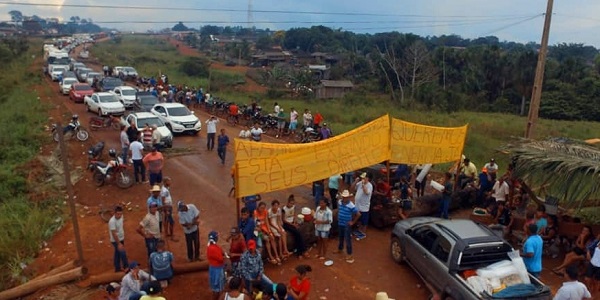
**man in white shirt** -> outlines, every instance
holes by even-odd
[[[263,132],[258,123],[254,123],[254,127],[250,130],[251,137],[253,141],[261,141],[262,135]]]
[[[557,292],[552,300],[577,300],[592,299],[589,291],[585,285],[577,280],[578,278],[578,270],[577,266],[573,266],[567,267],[565,276],[568,281],[564,282],[561,288]]]
[[[206,129],[207,127],[207,150],[212,151],[214,147],[215,142],[215,138],[217,130],[216,126],[219,121],[215,116],[211,116],[205,123],[207,124]]]
[[[305,109],[305,111],[303,115],[303,123],[304,127],[312,127],[313,118],[311,112],[307,109]]]
[[[136,183],[140,184],[146,181],[146,174],[145,167],[143,162],[143,158],[144,154],[143,151],[144,147],[137,137],[136,137],[134,141],[130,143],[129,148],[131,155],[133,163],[134,171],[134,176]],[[138,176],[141,175],[141,178]]]
[[[495,178],[495,177],[499,168],[494,158],[491,158],[489,162],[484,165],[484,168],[488,171],[486,172]]]
[[[274,108],[274,116],[277,116],[278,115],[280,111],[280,107],[278,103],[276,102],[275,101]]]
[[[500,201],[505,202],[509,194],[509,187],[504,178],[505,177],[500,177],[495,183],[492,189],[492,197],[498,202]]]
[[[113,259],[115,270],[115,272],[121,272],[122,268],[127,269],[129,264],[124,246],[123,207],[119,206],[115,206],[114,214],[108,222],[109,234],[110,241],[114,248],[114,255]]]
[[[367,173],[362,173],[358,179],[357,177],[353,185],[354,190],[355,188],[355,204],[357,208],[360,213],[360,223],[359,230],[355,232],[357,240],[362,239],[366,237],[366,231],[369,220],[369,215],[371,198],[373,190],[373,186]]]

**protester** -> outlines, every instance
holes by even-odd
[[[319,201],[324,195],[325,190],[324,183],[324,179],[319,179],[321,180],[317,180],[312,183],[312,193],[314,201],[315,207],[315,209],[318,205]]]
[[[271,203],[271,207],[268,211],[268,216],[269,226],[271,231],[275,237],[277,246],[278,245],[279,249],[278,250],[281,257],[284,260],[288,258],[290,254],[287,247],[287,232],[284,230],[283,225],[282,211],[280,208],[280,202],[277,200],[273,200]]]
[[[539,278],[542,268],[542,260],[543,242],[540,236],[537,234],[538,230],[537,225],[531,224],[528,228],[528,237],[523,246],[522,255],[523,259],[528,272],[535,277]]]
[[[312,271],[311,267],[307,265],[300,265],[295,268],[297,275],[293,276],[289,281],[288,294],[288,299],[297,300],[304,300],[308,299],[309,294],[311,285],[309,278],[307,278],[307,273]]]
[[[320,201],[319,206],[315,212],[315,217],[314,221],[315,227],[315,234],[317,237],[317,253],[316,257],[322,260],[326,258],[325,257],[327,252],[327,240],[329,236],[330,231],[333,220],[333,215],[332,211],[328,207],[327,199],[323,198]]]
[[[453,190],[452,175],[449,171],[445,173],[444,182],[444,187],[441,192],[442,193],[442,197],[440,207],[440,211],[439,215],[441,218],[448,219],[449,217],[449,210],[452,197]]]
[[[333,134],[331,130],[327,125],[328,124],[324,122],[322,127],[320,129],[320,134],[322,139],[324,140],[329,138],[333,136]]]
[[[158,295],[162,292],[162,288],[161,284],[157,281],[151,281],[149,285],[147,295],[142,296],[139,300],[167,300],[163,297]]]
[[[257,142],[262,140],[262,134],[264,133],[262,129],[259,126],[261,125],[257,122],[255,122],[253,127],[250,130],[251,139],[254,141],[258,141]]]
[[[578,300],[591,299],[591,295],[587,287],[582,283],[578,281],[578,270],[577,266],[569,266],[566,270],[565,278],[567,281],[563,283],[562,287],[558,290],[553,299],[554,300]]]
[[[199,245],[200,241],[199,234],[199,215],[200,213],[196,206],[192,204],[186,204],[182,201],[178,201],[179,222],[183,227],[183,231],[185,235],[188,262],[200,260],[200,250]]]
[[[143,161],[144,155],[143,149],[144,149],[143,145],[137,138],[137,131],[136,135],[133,141],[130,143],[129,148],[131,153],[131,157],[133,162],[134,174],[135,181],[139,184],[146,181],[146,169]]]
[[[414,187],[416,191],[417,197],[421,197],[424,196],[424,193],[427,181],[426,176],[420,181],[417,180],[418,175],[423,171],[424,165],[420,164],[415,165],[414,179],[415,177],[414,183]]]
[[[240,217],[241,216],[239,223],[239,229],[243,236],[245,241],[248,242],[251,240],[258,242],[255,233],[256,224],[255,221],[247,208],[246,209],[245,207],[241,209]]]
[[[156,184],[160,184],[162,181],[162,171],[164,164],[164,159],[163,154],[157,151],[159,150],[155,147],[153,147],[151,153],[147,154],[143,159],[144,166],[149,172],[149,182],[151,187]]]
[[[213,115],[205,122],[207,126],[206,125],[207,137],[207,150],[212,151],[214,147],[215,139],[216,134],[217,130],[216,126],[219,121],[220,120]]]
[[[231,275],[234,277],[240,277],[241,273],[239,269],[239,262],[242,255],[247,248],[246,243],[242,234],[241,233],[239,228],[233,227],[230,231],[230,235],[227,239],[227,242],[230,242],[229,255],[230,260],[231,264]]]
[[[594,242],[594,236],[591,226],[585,225],[576,240],[575,245],[572,250],[566,254],[564,258],[563,263],[552,270],[554,273],[559,274],[563,273],[564,269],[568,266],[578,261],[585,260],[588,250]]]
[[[222,248],[217,244],[219,235],[216,231],[211,231],[208,236],[208,244],[206,254],[209,266],[209,282],[210,288],[212,292],[212,299],[217,300],[223,291],[225,282],[224,265],[224,252]]]
[[[276,138],[278,138],[283,135],[286,123],[285,118],[286,117],[283,109],[280,109],[279,112],[276,113],[277,123],[277,131]]]
[[[161,144],[162,136],[160,132],[157,128],[157,125],[152,125],[152,133],[151,137],[152,141],[152,147],[157,149],[157,151],[160,151],[162,146]]]
[[[291,109],[290,116],[289,131],[291,132],[295,132],[297,128],[298,116],[298,112],[292,107]]]
[[[161,187],[158,185],[154,185],[150,190],[151,194],[147,200],[147,206],[150,207],[150,205],[154,204],[158,205],[157,216],[159,220],[159,228],[161,233],[162,231],[163,220],[161,212],[163,209],[163,203],[161,197]]]
[[[268,214],[266,207],[266,203],[260,202],[257,209],[254,213],[254,217],[259,234],[259,237],[262,239],[264,247],[267,251],[269,262],[273,264],[280,265],[282,261],[280,252],[275,240],[275,236],[271,229],[269,225]]]
[[[165,249],[165,243],[162,239],[157,242],[156,252],[153,252],[150,256],[149,263],[150,261],[150,272],[158,281],[165,282],[160,284],[165,286],[169,283],[173,276],[173,270],[172,263],[174,259],[173,254]]]
[[[262,199],[260,195],[256,194],[257,195],[252,195],[244,197],[242,197],[242,201],[245,205],[245,207],[250,215],[253,216],[255,211],[257,207],[257,203],[261,201]]]
[[[276,292],[275,290],[276,295],[276,299],[281,300],[287,300],[289,299],[288,294],[288,290],[289,290],[286,285],[282,283],[278,283],[276,287]]]
[[[119,300],[128,300],[139,299],[147,293],[150,282],[157,279],[139,268],[139,264],[135,261],[134,261],[129,264],[128,271],[121,281],[121,287],[120,291]]]
[[[122,155],[121,159],[123,164],[127,164],[127,160],[129,149],[130,143],[129,138],[126,131],[127,127],[126,125],[121,125],[120,137],[120,141],[122,149]]]
[[[242,281],[239,277],[234,277],[229,280],[229,284],[228,285],[229,291],[225,293],[224,293],[220,296],[219,300],[250,300],[249,296],[242,293]]]
[[[346,262],[350,263],[354,262],[352,247],[351,229],[353,225],[357,222],[361,214],[356,207],[350,200],[351,195],[348,190],[344,190],[341,195],[342,199],[338,204],[338,227],[339,241],[337,251],[333,252],[337,254],[342,253],[345,241],[346,245],[346,249],[347,253]]]
[[[337,195],[339,191],[341,182],[342,182],[342,175],[338,174],[335,174],[328,178],[328,187],[331,203],[331,208],[333,209],[337,209]]]
[[[586,274],[585,274],[587,286],[594,292],[600,292],[600,233],[595,240],[595,243],[588,248],[587,255],[587,259],[590,261],[587,265]]]
[[[298,225],[296,221],[295,199],[293,194],[288,197],[287,203],[282,208],[282,213],[283,229],[292,235],[294,240],[294,252],[296,256],[308,258],[310,256],[306,252],[306,247],[304,239],[301,233],[298,229]]]
[[[359,178],[357,178],[353,184],[353,188],[355,191],[355,203],[356,207],[360,213],[360,224],[358,230],[354,232],[357,239],[358,240],[366,238],[366,231],[369,221],[369,214],[370,208],[371,198],[374,188],[370,181],[370,176],[366,173],[362,173]]]
[[[149,211],[142,220],[139,225],[136,231],[142,236],[144,237],[147,251],[148,257],[154,252],[156,251],[156,245],[158,241],[161,237],[158,212],[158,205],[153,203],[149,205]]]
[[[113,262],[115,270],[115,272],[120,272],[128,267],[128,261],[124,244],[124,229],[123,224],[124,220],[123,215],[123,208],[120,206],[116,206],[114,210],[114,214],[109,221],[108,224],[110,241],[114,248]]]
[[[245,286],[248,293],[252,295],[252,285],[251,285],[253,281],[262,281],[264,269],[263,268],[263,262],[260,253],[256,251],[256,242],[253,240],[248,240],[248,246],[247,250],[242,255],[240,261],[240,270],[242,274],[242,277],[245,281]]]
[[[163,185],[161,188],[160,194],[161,200],[163,204],[163,221],[165,225],[165,232],[167,237],[170,237],[171,241],[177,242],[178,240],[174,237],[173,233],[174,227],[173,208],[173,204],[171,195],[170,191],[171,185],[171,178],[166,176],[163,180]]]
[[[220,130],[221,133],[218,138],[218,143],[217,152],[222,164],[224,165],[225,163],[225,159],[227,151],[227,146],[230,142],[228,137],[225,132],[225,128]]]

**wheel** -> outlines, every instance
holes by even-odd
[[[168,130],[172,133],[173,133],[172,126],[168,123],[167,122],[166,126]]]
[[[124,189],[132,186],[134,182],[133,183],[133,178],[129,172],[123,171],[121,171],[114,175],[117,177],[115,178],[117,186]]]
[[[104,184],[105,176],[100,171],[96,169],[94,172],[93,176],[93,180],[96,186],[101,186]]]
[[[113,120],[111,126],[112,128],[116,130],[120,130],[121,126],[120,122],[119,122],[115,120]]]
[[[196,131],[193,131],[192,134],[196,136],[200,133],[200,130]]]
[[[404,262],[404,256],[400,239],[398,237],[394,236],[395,237],[392,237],[390,249],[391,254],[392,258],[395,262],[399,264]]]
[[[81,128],[77,131],[76,135],[77,139],[82,142],[87,140],[89,138],[89,134],[85,129]]]
[[[88,103],[87,105],[86,103],[86,108],[87,112],[91,112],[91,108]]]
[[[97,125],[96,124],[94,120],[92,119],[91,118],[88,124],[88,127],[93,131],[98,130],[99,126]]]
[[[55,142],[59,142],[59,136],[58,132],[54,132],[53,135],[53,139]]]
[[[102,117],[102,110],[99,108],[97,112],[98,114],[98,116]]]
[[[296,133],[294,136],[294,141],[295,143],[299,143],[303,142],[303,135],[300,133]]]

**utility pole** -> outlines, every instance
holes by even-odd
[[[70,209],[71,220],[73,224],[73,228],[75,237],[75,242],[78,258],[75,265],[81,266],[84,262],[84,258],[82,245],[76,209],[75,204],[73,187],[71,181],[70,171],[68,161],[68,153],[64,138],[63,128],[60,122],[59,122],[56,129],[58,133],[59,139],[59,143],[60,155],[63,165],[63,169],[65,184],[67,190],[68,198],[68,202]],[[76,132],[71,133],[76,135]]]
[[[538,117],[541,99],[543,80],[545,68],[545,64],[548,45],[549,34],[553,7],[553,0],[548,0],[546,13],[540,50],[538,54],[538,59],[535,76],[531,100],[530,103],[528,118],[526,127],[525,138],[529,139],[532,138],[535,127]]]

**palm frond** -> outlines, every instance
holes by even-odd
[[[527,182],[532,186],[547,184],[547,193],[559,198],[561,205],[567,207],[580,207],[584,204],[589,205],[591,201],[599,202],[600,196],[600,149],[587,145],[583,142],[565,139],[554,139],[543,141],[522,140],[505,146],[502,150],[509,153],[517,159],[513,171],[513,176],[520,178]]]

